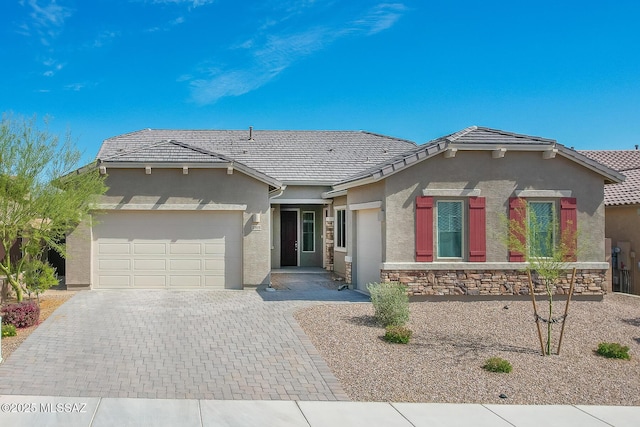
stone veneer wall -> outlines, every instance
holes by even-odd
[[[347,262],[349,261],[345,262],[345,283],[347,283],[351,284],[352,282],[352,262]]]
[[[526,272],[515,270],[381,270],[381,278],[382,282],[399,282],[408,286],[410,295],[529,295],[528,277]],[[601,295],[605,293],[605,278],[606,270],[577,270],[574,288],[574,295]],[[568,294],[571,280],[571,271],[568,271],[561,279],[555,290],[556,295]],[[539,282],[535,274],[533,276],[535,294],[546,294],[544,285]],[[351,267],[350,262],[347,267],[348,283],[350,278]]]

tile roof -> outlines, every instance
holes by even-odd
[[[109,162],[145,162],[216,161],[215,157],[233,160],[283,182],[334,183],[416,147],[414,142],[362,131],[285,131],[253,130],[251,140],[248,130],[157,130],[147,129],[110,138],[104,141],[96,159]]]
[[[481,144],[504,145],[543,144],[552,145],[556,143],[556,140],[544,138],[513,133],[500,130],[476,126],[472,126],[447,136],[439,138],[428,143],[429,144],[442,140],[446,140],[452,143],[459,144]]]
[[[585,150],[580,153],[609,167],[620,172],[626,177],[625,181],[617,184],[605,186],[605,206],[629,205],[640,204],[640,151],[636,150]]]
[[[562,145],[551,139],[512,133],[484,127],[471,126],[458,132],[436,139],[407,151],[386,161],[347,178],[335,184],[340,188],[347,187],[360,180],[369,178],[378,179],[409,166],[413,163],[435,155],[450,148],[463,149],[489,149],[504,148],[516,150],[525,146],[534,146],[541,151],[556,149],[558,153],[604,176],[607,183],[617,183],[624,179],[622,175],[600,163]]]
[[[580,150],[579,152],[590,158],[611,168],[618,171],[622,171],[640,168],[640,150]]]
[[[213,153],[209,153],[180,144],[175,141],[163,141],[128,148],[122,148],[105,155],[101,160],[113,162],[162,162],[169,158],[173,162],[187,162],[191,163],[206,162],[206,163],[217,162],[223,163],[227,161],[226,159]]]

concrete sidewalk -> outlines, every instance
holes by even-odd
[[[535,406],[463,404],[355,402],[213,400],[56,397],[0,395],[0,425],[16,427],[40,425],[55,426],[99,427],[104,426],[182,426],[186,427],[243,426],[311,427],[360,426],[364,427],[391,426],[471,426],[488,427],[513,426],[522,427],[543,425],[547,427],[588,426],[637,426],[640,419],[640,407],[584,406],[579,405]]]

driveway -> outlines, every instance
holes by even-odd
[[[354,291],[297,292],[293,291],[212,291],[118,290],[118,291],[81,291],[62,306],[40,326],[0,367],[0,394],[55,396],[272,400],[349,400],[341,387],[307,337],[292,317],[292,312],[299,308],[318,303],[318,298],[330,301],[362,301],[367,299]]]

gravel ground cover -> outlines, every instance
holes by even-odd
[[[6,360],[10,354],[18,348],[39,325],[43,322],[61,305],[74,295],[76,294],[74,292],[51,289],[45,292],[40,298],[40,315],[38,323],[31,327],[17,329],[17,335],[13,337],[6,337],[1,339],[2,358]]]
[[[409,345],[391,344],[383,341],[384,329],[376,324],[372,305],[366,303],[311,306],[295,312],[295,317],[353,401],[371,401],[467,403],[623,405],[640,405],[640,298],[611,293],[601,301],[571,301],[560,355],[542,357],[530,301],[434,302],[411,303],[410,328],[414,333]],[[631,361],[607,359],[594,353],[598,344],[603,341],[620,343],[630,347]],[[487,372],[481,368],[486,359],[496,356],[506,359],[514,366],[510,374]],[[554,317],[563,312],[565,301],[555,301]],[[554,327],[554,349],[557,344],[560,327],[558,323]],[[539,302],[539,312],[548,306]]]

